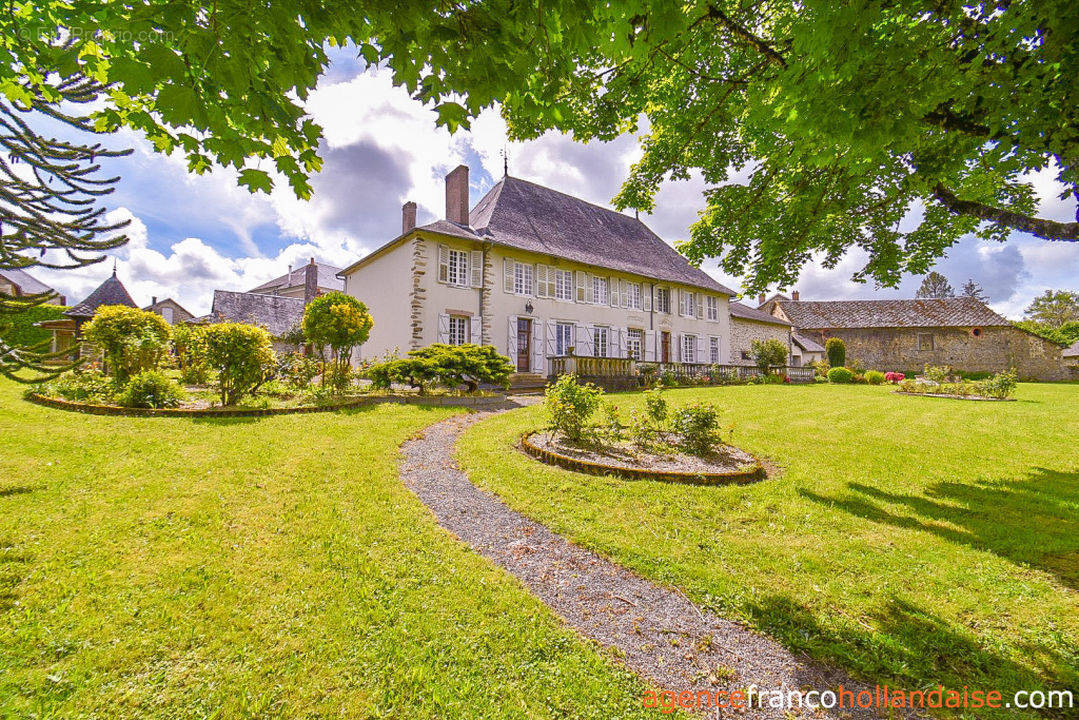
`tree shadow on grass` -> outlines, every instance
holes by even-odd
[[[26,573],[31,559],[29,555],[16,550],[14,542],[7,538],[0,538],[0,613],[10,610],[14,605],[17,598],[16,590]]]
[[[850,494],[830,498],[804,489],[799,492],[805,498],[842,509],[852,514],[874,522],[931,533],[950,542],[993,553],[1012,561],[1036,567],[1052,574],[1064,585],[1079,591],[1079,473],[1034,468],[1026,478],[974,483],[941,482],[929,487],[921,494],[894,493],[860,483],[848,483]]]
[[[999,690],[1006,699],[1019,689],[1065,689],[1079,685],[1079,670],[1076,666],[1076,657],[1044,648],[1030,649],[1054,671],[1047,677],[996,652],[965,629],[903,599],[890,597],[870,616],[871,626],[859,619],[823,626],[814,612],[785,597],[773,595],[747,608],[756,625],[781,641],[791,649],[846,668],[868,682],[891,685],[904,690],[935,689],[938,685],[962,691],[964,684],[972,689]],[[1068,710],[1045,713],[1051,717],[1064,717]]]
[[[29,486],[8,486],[0,488],[0,498],[32,493],[36,488]]]

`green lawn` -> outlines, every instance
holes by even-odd
[[[395,477],[398,444],[451,411],[392,405],[339,413],[256,419],[105,418],[67,413],[24,403],[13,384],[0,382],[0,717],[216,718],[383,717],[438,718],[471,717],[652,717],[640,708],[641,684],[568,630],[517,583],[452,539]]]
[[[541,407],[508,413],[470,429],[457,455],[475,480],[521,511],[653,579],[678,586],[699,603],[727,616],[738,616],[792,647],[841,664],[863,677],[912,688],[937,685],[1005,690],[1079,686],[1079,385],[1021,385],[1014,403],[981,403],[891,395],[887,387],[829,386],[754,386],[670,391],[671,404],[701,399],[718,403],[726,421],[736,424],[735,443],[781,466],[780,476],[751,486],[713,488],[589,477],[545,466],[511,449],[520,433],[544,423]],[[623,410],[642,405],[641,395],[612,396]]]

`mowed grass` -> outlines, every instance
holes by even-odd
[[[933,686],[1000,690],[1079,687],[1079,385],[1020,385],[1015,403],[986,403],[897,396],[884,386],[760,386],[675,390],[666,394],[672,406],[697,399],[716,403],[735,428],[734,443],[782,467],[779,476],[751,486],[701,487],[585,476],[543,465],[512,449],[520,434],[545,423],[543,409],[535,407],[501,416],[473,427],[459,444],[458,457],[474,481],[495,492],[520,511],[655,580],[680,587],[697,602],[724,615],[739,617],[797,650],[841,664],[862,677],[912,689]],[[640,394],[608,397],[624,411],[643,406]]]
[[[638,681],[573,634],[513,580],[448,536],[395,476],[399,443],[450,411],[391,405],[338,413],[255,419],[96,418],[37,407],[20,400],[20,388],[4,381],[0,386],[0,717],[195,718],[406,717],[410,718],[645,717]]]

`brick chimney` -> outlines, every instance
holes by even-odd
[[[417,209],[417,204],[412,201],[407,201],[402,207],[402,234],[409,232],[416,227]]]
[[[758,296],[758,307],[764,304],[766,300],[766,297],[764,293],[760,293]]]
[[[318,269],[313,256],[305,267],[304,280],[304,301],[305,305],[309,303],[319,294],[318,287]]]
[[[469,168],[465,165],[459,165],[446,176],[446,219],[451,222],[467,226],[469,222]]]
[[[799,293],[796,289],[791,292],[791,297],[792,301],[799,301]]]

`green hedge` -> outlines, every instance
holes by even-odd
[[[4,340],[9,344],[26,347],[48,342],[52,336],[51,331],[38,327],[34,324],[44,321],[61,319],[66,308],[58,305],[46,304],[26,309],[9,317],[5,317],[5,321],[10,321],[11,325],[10,330],[4,333]]]

